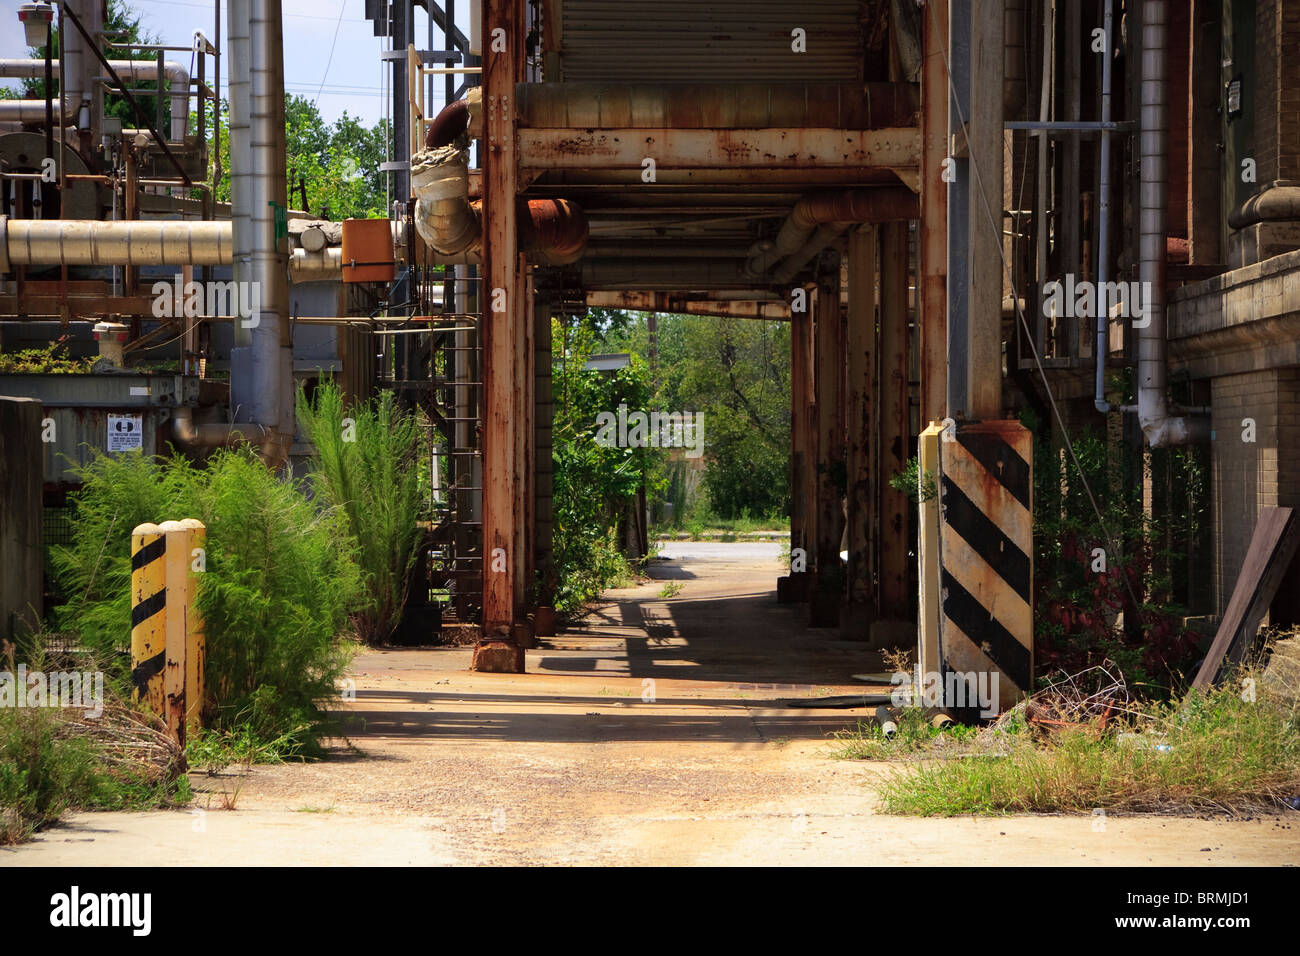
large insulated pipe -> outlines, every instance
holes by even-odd
[[[178,142],[183,140],[187,130],[190,76],[187,67],[169,59],[163,63],[164,74],[170,84],[171,116],[171,141]],[[44,100],[0,100],[0,121],[8,120],[43,126],[45,122]],[[123,80],[134,81],[157,81],[157,61],[114,59],[107,61]],[[0,78],[34,78],[44,74],[44,60],[31,58],[0,58]],[[65,121],[72,124],[77,120],[75,110]],[[67,33],[80,39],[79,31],[72,28]],[[71,54],[68,59],[69,72],[75,69]],[[59,69],[59,59],[52,62],[55,70]]]
[[[16,266],[143,266],[184,265],[227,266],[233,262],[233,224],[228,221],[174,221],[16,220],[0,217],[0,276]],[[298,282],[339,280],[341,276],[341,249],[335,245],[314,252],[296,248],[289,263],[291,281]]]
[[[287,459],[295,427],[293,400],[292,357],[288,317],[288,269],[287,202],[282,10],[280,0],[228,0],[231,47],[231,191],[241,217],[234,228],[234,263],[236,280],[257,288],[260,308],[254,319],[236,325],[236,347],[232,349],[231,402],[236,422],[260,429],[262,453],[269,467],[277,467]],[[237,82],[247,78],[246,88],[236,93]]]
[[[844,190],[839,192],[811,194],[798,201],[773,240],[761,240],[751,246],[745,270],[752,278],[758,278],[787,257],[805,256],[804,263],[821,249],[808,250],[807,246],[819,227],[835,223],[883,222],[915,219],[919,217],[919,204],[917,195],[905,187],[880,187]],[[822,235],[832,242],[835,236],[823,231]],[[777,273],[786,274],[784,268]]]
[[[1138,412],[1140,424],[1149,445],[1154,448],[1185,444],[1192,441],[1208,440],[1208,421],[1170,415],[1167,387],[1167,356],[1165,292],[1167,245],[1166,241],[1167,173],[1167,4],[1166,0],[1143,0],[1142,12],[1141,110],[1140,114],[1139,275],[1146,301],[1146,316],[1134,325],[1138,332]]]

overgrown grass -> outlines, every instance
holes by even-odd
[[[300,387],[296,409],[304,432],[318,450],[311,482],[318,495],[341,513],[365,581],[364,601],[352,615],[358,635],[369,644],[385,644],[400,621],[420,540],[423,512],[419,477],[424,462],[421,420],[418,415],[400,409],[392,392],[383,392],[371,402],[345,408],[341,390],[334,382],[324,382],[309,402]]]
[[[1292,698],[1261,694],[1254,700],[1233,683],[1205,694],[1191,693],[1179,703],[1148,703],[1128,719],[1102,727],[1089,725],[1039,737],[1024,731],[1001,734],[997,747],[969,747],[960,759],[929,761],[902,768],[883,782],[880,792],[883,809],[891,813],[932,816],[1037,812],[1089,812],[1098,808],[1118,812],[1260,812],[1281,810],[1283,799],[1300,795],[1300,705]]]
[[[931,719],[923,708],[909,707],[902,709],[895,722],[897,729],[893,736],[887,738],[877,724],[860,721],[854,729],[837,732],[833,738],[838,746],[832,756],[844,759],[879,760],[899,759],[924,753],[935,753],[947,744],[964,742],[973,738],[976,729],[951,722],[939,728],[932,725]]]

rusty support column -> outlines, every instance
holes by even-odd
[[[945,160],[948,156],[947,118],[948,106],[948,80],[944,60],[948,42],[948,0],[928,0],[923,12],[923,59],[921,77],[922,156],[920,170],[920,196],[921,222],[919,238],[920,268],[919,294],[920,404],[922,424],[946,418],[947,360],[947,186],[944,180]]]
[[[517,286],[524,291],[524,313],[515,326],[515,367],[517,372],[515,398],[515,424],[516,458],[519,467],[514,509],[518,528],[514,590],[515,622],[513,632],[518,643],[525,647],[535,646],[530,618],[537,602],[537,590],[531,586],[535,579],[535,494],[536,486],[535,463],[536,438],[535,429],[535,389],[534,354],[535,296],[531,274],[522,253],[518,258],[519,266]]]
[[[880,425],[877,496],[879,616],[886,622],[910,621],[916,597],[909,586],[908,553],[912,542],[908,534],[908,497],[889,486],[889,478],[905,469],[911,455],[909,401],[909,367],[907,341],[908,255],[908,224],[888,223],[881,225],[879,356],[879,393]],[[915,636],[910,625],[900,630],[905,643]]]
[[[533,552],[536,567],[542,583],[539,596],[541,603],[550,606],[554,602],[555,574],[553,540],[553,420],[551,304],[544,299],[536,299],[534,317],[535,446],[534,485],[533,495],[535,520]]]
[[[876,310],[877,226],[864,225],[851,230],[848,248],[847,401],[847,449],[848,605],[844,623],[849,639],[866,639],[876,612],[873,555],[872,431],[877,392],[876,377]]]
[[[809,424],[808,409],[811,404],[809,358],[811,348],[812,312],[806,306],[800,311],[792,311],[790,328],[791,356],[790,503],[790,563],[787,575],[778,579],[778,602],[793,603],[807,598],[808,511],[806,469],[809,440],[808,428]]]
[[[483,36],[501,38],[483,46],[483,74],[485,126],[483,189],[483,403],[483,640],[510,640],[522,603],[522,509],[518,503],[526,484],[520,459],[517,404],[525,370],[519,357],[524,339],[519,326],[527,317],[527,292],[521,280],[521,261],[517,246],[515,125],[514,90],[518,78],[516,49],[522,42],[520,23],[521,5],[515,0],[483,0]],[[522,670],[523,655],[501,651],[502,661],[492,663],[493,669]]]
[[[969,191],[969,241],[964,252],[968,260],[967,354],[950,356],[950,361],[966,362],[966,397],[961,410],[969,420],[988,420],[1002,417],[1002,332],[1001,317],[1004,270],[1002,266],[1004,133],[1003,111],[1004,0],[983,0],[970,12],[968,133],[972,182]]]
[[[845,346],[844,323],[840,308],[838,263],[821,276],[818,283],[815,311],[814,387],[817,401],[816,452],[815,588],[810,597],[810,627],[838,627],[845,581],[839,554],[844,523],[842,502],[846,481],[843,415],[845,370]]]

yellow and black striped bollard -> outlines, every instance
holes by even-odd
[[[165,569],[166,537],[159,525],[148,523],[137,526],[132,533],[131,585],[132,607],[131,643],[133,700],[143,700],[154,713],[163,716],[165,707],[164,676],[166,657],[166,598]]]

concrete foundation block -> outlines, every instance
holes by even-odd
[[[474,650],[470,670],[489,673],[523,673],[525,669],[525,657],[524,648],[516,644],[503,641],[490,641],[476,646]]]

